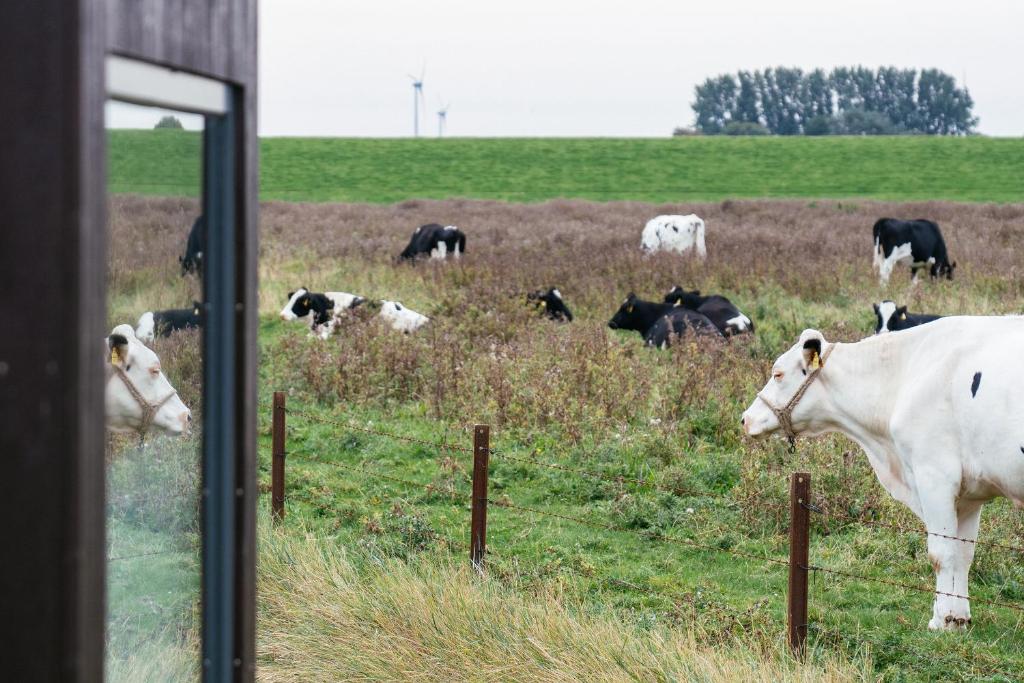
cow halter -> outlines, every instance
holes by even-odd
[[[818,367],[811,371],[789,401],[781,408],[775,406],[760,392],[756,395],[775,415],[790,444],[791,449],[795,449],[795,444],[797,435],[792,425],[792,415],[795,408],[811,385],[822,371],[825,362],[835,347],[833,342],[820,357]]]
[[[141,438],[144,438],[154,420],[157,413],[169,400],[177,395],[177,391],[173,389],[168,394],[158,401],[151,403],[143,396],[122,367],[110,364],[116,375],[120,378],[130,394],[142,410],[141,422],[137,430]]]

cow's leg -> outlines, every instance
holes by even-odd
[[[969,617],[969,601],[951,596],[967,594],[955,584],[963,559],[961,542],[946,537],[958,536],[959,522],[955,501],[955,489],[949,486],[949,482],[918,479],[917,490],[921,503],[922,518],[929,533],[927,542],[929,559],[936,574],[936,593],[929,628],[933,630],[953,629],[965,625]]]
[[[955,593],[965,596],[969,595],[969,573],[974,557],[980,521],[982,507],[982,503],[975,501],[960,501],[958,508],[958,537],[965,540],[955,542],[959,545],[960,557],[959,573],[954,578]],[[970,607],[968,602],[966,613],[966,623],[970,624],[971,618]]]
[[[894,267],[894,260],[890,257],[881,261],[879,268],[879,276],[880,284],[884,286],[889,283],[888,282]]]
[[[916,267],[911,267],[911,285],[917,285],[919,281],[918,278],[918,272],[920,269]]]

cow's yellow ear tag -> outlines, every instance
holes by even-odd
[[[900,318],[901,320],[905,320],[907,319],[907,315],[904,313],[905,314],[901,314]]]
[[[118,365],[119,356],[116,347],[111,349],[110,361],[112,365]]]
[[[815,370],[821,368],[821,362],[819,354],[815,352],[811,360],[811,368]]]
[[[678,307],[681,306],[681,301],[677,300],[674,304],[674,307]]]
[[[540,300],[540,302],[539,303],[541,307],[545,307],[546,309],[547,303],[545,300]]]
[[[304,305],[308,306],[310,303],[310,301],[307,297],[305,300],[304,298],[303,305]]]

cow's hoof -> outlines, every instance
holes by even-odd
[[[966,630],[971,624],[971,617],[960,617],[950,614],[941,619],[934,617],[929,621],[929,629],[933,631],[959,631]]]

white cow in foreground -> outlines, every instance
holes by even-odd
[[[107,429],[117,432],[137,432],[143,436],[151,431],[172,435],[181,435],[189,429],[191,414],[165,376],[155,353],[139,341],[130,325],[123,324],[114,328],[106,342],[108,355],[106,362],[105,410]]]
[[[839,432],[858,442],[883,487],[924,521],[928,534],[928,555],[936,574],[936,595],[929,629],[960,628],[971,621],[967,581],[976,545],[941,536],[977,539],[982,504],[1000,495],[1024,507],[1024,340],[1024,319],[992,317],[949,317],[901,332],[871,337],[852,344],[827,342],[817,330],[804,330],[798,343],[774,362],[773,376],[742,417],[743,430],[752,437],[763,437],[780,430],[790,437]]]
[[[705,225],[703,220],[694,214],[687,215],[660,215],[648,221],[642,233],[641,246],[645,252],[650,253],[661,251],[670,251],[680,253],[695,250],[700,259],[706,257],[705,232]]]

